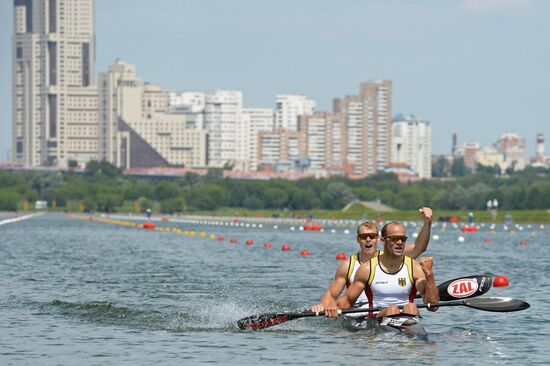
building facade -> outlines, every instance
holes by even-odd
[[[207,133],[204,129],[188,128],[186,114],[171,112],[169,105],[169,94],[159,86],[143,83],[136,73],[135,66],[118,60],[110,67],[108,72],[100,73],[99,77],[100,157],[122,168],[142,168],[176,166],[194,168],[204,168],[207,164]]]
[[[260,132],[271,132],[274,128],[274,113],[273,109],[267,108],[243,108],[240,122],[238,130],[238,143],[237,150],[238,170],[247,172],[250,171],[256,171],[258,167],[257,153],[258,149],[258,137]]]
[[[229,90],[218,90],[206,94],[204,124],[209,133],[208,148],[208,167],[221,168],[231,166],[235,166],[237,162],[237,133],[242,116],[243,96],[241,91]]]
[[[14,0],[14,33],[12,39],[12,80],[13,112],[12,159],[14,163],[32,167],[39,166],[53,166],[66,167],[71,159],[82,165],[92,159],[98,159],[98,98],[94,75],[95,46],[93,0]]]
[[[323,112],[309,116],[305,115],[300,117],[299,122],[299,129],[304,137],[304,153],[309,159],[309,170],[320,172],[335,171],[337,170],[342,171],[346,161],[345,156],[346,141],[345,126],[342,116]]]
[[[431,178],[431,161],[432,145],[431,141],[432,133],[430,123],[412,115],[408,116],[398,115],[394,119],[392,124],[391,151],[391,162],[396,163],[405,163],[422,179],[427,179]]]
[[[307,98],[305,95],[297,94],[282,94],[276,96],[275,129],[285,129],[289,131],[298,131],[298,117],[302,115],[311,115],[315,112],[316,102]]]
[[[392,86],[391,80],[375,80],[367,82],[360,83],[360,92],[358,96],[348,96],[334,100],[333,113],[343,115],[347,135],[346,154],[346,160],[352,167],[353,175],[361,177],[375,174],[379,171],[383,171],[390,161],[391,155]]]

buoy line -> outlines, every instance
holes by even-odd
[[[43,213],[34,213],[32,214],[26,214],[28,215],[19,216],[4,220],[0,221],[0,226],[21,221],[32,218],[32,217],[39,216],[43,215]]]

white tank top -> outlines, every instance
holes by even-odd
[[[357,271],[361,265],[359,258],[359,252],[350,256],[350,264],[348,270],[346,288],[349,288],[354,281],[355,275]],[[356,301],[356,304],[365,303],[360,307],[368,307],[368,299],[364,291],[360,295]]]
[[[379,256],[370,259],[370,265],[371,269],[367,288],[365,290],[369,303],[369,307],[387,307],[390,305],[403,305],[409,302],[413,302],[416,294],[416,289],[414,284],[412,259],[409,257],[404,257],[403,264],[397,272],[393,273],[387,273],[380,267],[379,260]]]

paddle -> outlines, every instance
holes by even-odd
[[[440,301],[448,301],[476,297],[484,294],[492,287],[492,277],[488,275],[476,275],[472,276],[466,276],[446,281],[437,286],[439,293]],[[421,294],[417,294],[414,298],[421,298]]]
[[[417,307],[422,308],[452,306],[464,306],[480,310],[494,312],[510,312],[528,309],[530,306],[527,302],[518,299],[508,298],[486,297],[488,298],[480,298],[466,299],[448,302],[442,302],[435,304],[418,304]],[[240,319],[237,324],[240,329],[255,330],[263,329],[272,326],[286,322],[290,320],[306,317],[323,316],[324,312],[315,312],[305,311],[298,313],[271,313],[255,315]],[[376,312],[382,310],[381,306],[371,308],[359,308],[339,310],[338,314],[345,314],[369,312]]]
[[[440,301],[448,301],[452,300],[476,297],[486,293],[491,288],[492,282],[491,276],[487,275],[478,275],[474,276],[467,276],[454,279],[441,283],[438,287]],[[253,316],[239,320],[239,325],[242,321],[246,323],[245,319],[250,319],[250,321],[255,322],[254,317],[260,317],[257,322],[264,318],[268,321],[265,326],[261,326],[256,329],[260,329],[278,324],[297,318],[302,316],[291,317],[293,316],[285,313],[283,314],[266,314]],[[416,298],[421,298],[421,294],[417,294]],[[360,306],[363,304],[356,304],[356,306]]]
[[[472,298],[482,295],[488,292],[492,285],[492,278],[488,275],[476,275],[474,276],[468,276],[456,278],[442,283],[437,286],[439,294],[440,301],[450,301],[459,299]],[[366,302],[361,303],[356,303],[354,307],[360,307],[366,304]],[[420,299],[422,294],[416,294],[415,298]]]

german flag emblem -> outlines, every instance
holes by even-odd
[[[406,278],[398,278],[398,282],[399,286],[403,286],[402,287],[406,286]]]

